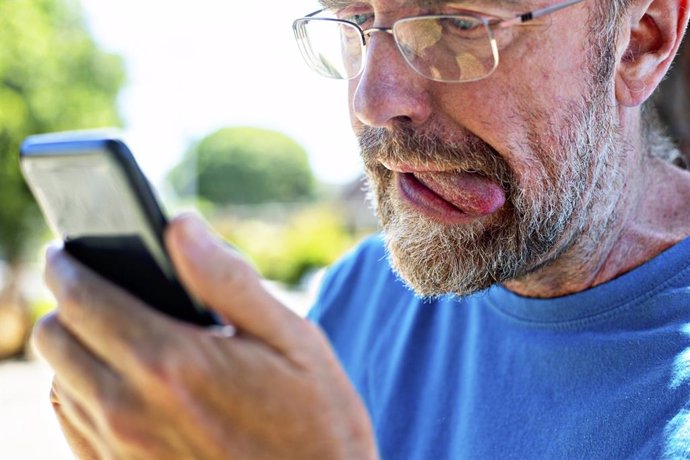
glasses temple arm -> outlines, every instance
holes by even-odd
[[[513,18],[501,21],[495,26],[502,28],[510,27],[514,25],[530,21],[537,18],[544,16],[583,1],[584,0],[566,0],[566,1],[558,4],[539,9],[524,13]]]
[[[321,13],[326,10],[326,8],[322,8],[322,9],[317,10],[308,14],[303,17],[308,18],[309,18],[317,15]]]

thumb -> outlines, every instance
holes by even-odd
[[[185,214],[171,221],[166,232],[166,245],[181,281],[193,296],[200,300],[206,307],[214,310],[226,321],[241,331],[249,334],[280,350],[287,350],[298,336],[302,319],[280,303],[262,286],[260,277],[247,261],[242,258],[235,250],[219,240],[199,218],[191,214]]]

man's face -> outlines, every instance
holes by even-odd
[[[621,186],[616,169],[616,119],[612,101],[611,78],[602,78],[599,62],[612,59],[610,49],[598,49],[587,28],[575,24],[589,24],[586,9],[580,8],[556,14],[549,27],[514,30],[512,42],[501,51],[499,68],[488,78],[476,82],[453,84],[432,82],[417,75],[405,64],[389,34],[375,33],[369,41],[365,73],[350,83],[351,113],[354,130],[359,139],[370,188],[384,231],[390,260],[395,271],[420,295],[467,294],[507,280],[515,279],[546,265],[576,244],[587,254],[610,222],[619,194],[611,192]],[[372,3],[372,9],[386,11],[380,25],[387,26],[395,18],[393,2],[381,1]]]

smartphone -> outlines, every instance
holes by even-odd
[[[129,148],[115,131],[84,131],[45,134],[28,137],[20,147],[20,163],[22,172],[50,227],[63,240],[65,250],[74,258],[158,310],[180,320],[203,326],[219,324],[215,316],[185,291],[177,277],[164,245],[163,235],[167,224],[167,220],[153,189],[138,166]]]

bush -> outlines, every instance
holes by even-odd
[[[217,205],[242,204],[248,205],[275,202],[282,203],[307,200],[313,196],[314,180],[305,150],[293,140],[284,134],[270,130],[248,127],[230,127],[221,129],[207,136],[190,148],[180,164],[171,171],[169,177],[171,183],[178,194],[183,197],[197,196]]]
[[[285,224],[276,224],[258,220],[213,222],[214,227],[252,261],[264,277],[293,286],[299,284],[305,274],[331,264],[354,244],[356,237],[348,233],[339,214],[333,209],[325,205],[315,205],[296,213],[288,219]]]

